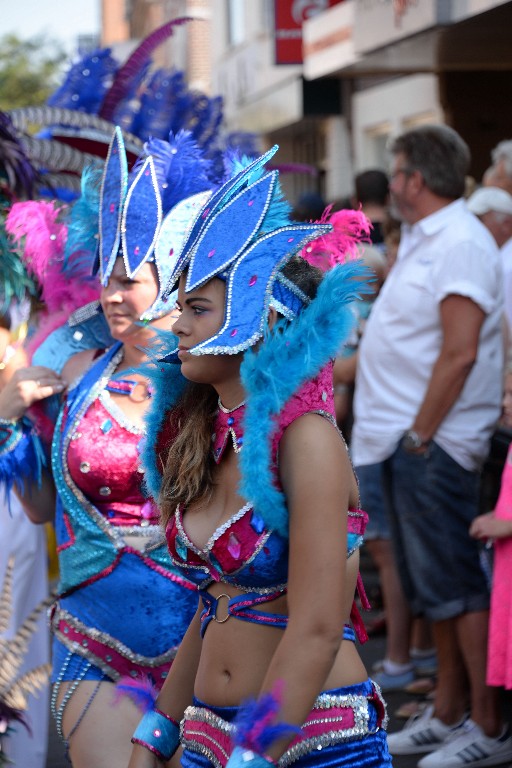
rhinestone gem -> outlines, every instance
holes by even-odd
[[[323,391],[321,397],[324,403],[326,402],[328,396],[326,391]]]
[[[139,245],[135,246],[134,250],[134,254],[137,255],[138,255],[140,251],[140,247],[138,246]]]
[[[237,445],[243,445],[243,437],[238,437],[236,441]]]
[[[234,422],[234,418],[231,416],[229,416],[227,420],[227,423],[230,427]]]
[[[83,473],[88,473],[90,470],[90,464],[87,462],[81,462],[80,467],[80,471]]]
[[[83,338],[83,332],[76,330],[73,334],[73,339],[79,341]]]
[[[176,544],[176,549],[177,553],[182,560],[186,562],[187,556],[187,547],[183,541],[178,535],[175,540]]]
[[[288,238],[288,242],[290,243],[294,241],[294,238],[292,237],[290,238]]]
[[[108,662],[111,662],[113,657],[109,654],[105,656],[105,660]]]
[[[103,486],[99,488],[99,494],[102,496],[109,496],[111,493],[111,489],[107,486]]]
[[[236,336],[238,331],[237,329],[233,329],[230,334],[231,338],[232,337]]]
[[[264,521],[262,517],[257,513],[253,512],[251,520],[251,526],[256,533],[261,534],[264,529]]]
[[[252,287],[257,281],[257,275],[253,275],[250,279],[249,282],[249,286]]]
[[[160,729],[156,729],[158,728],[154,729],[153,734],[156,738],[159,738],[161,736],[161,732]]]
[[[111,203],[109,207],[109,209],[110,213],[114,213],[115,209],[115,204],[113,203]]]
[[[109,432],[112,429],[113,425],[112,420],[109,418],[102,423],[100,428],[103,433],[105,434]]]
[[[88,646],[88,641],[87,639],[83,639],[81,643],[83,647],[87,648]]]
[[[228,542],[227,548],[229,553],[231,554],[234,559],[239,559],[241,552],[241,545],[234,533],[231,533],[229,537]]]
[[[55,234],[51,234],[50,236],[50,240],[54,241],[56,240],[56,236]]]
[[[208,254],[208,258],[212,258],[213,257],[215,253],[215,249],[211,249],[213,250],[210,250]]]
[[[64,633],[67,634],[69,633],[69,627],[65,626],[67,627],[64,627]]]
[[[138,674],[137,670],[133,669],[132,668],[129,673],[131,677],[136,678]]]

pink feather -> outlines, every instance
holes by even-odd
[[[124,675],[116,684],[114,703],[117,704],[122,699],[126,697],[130,698],[142,712],[146,712],[154,707],[158,693],[158,691],[149,678],[144,678],[134,679]]]
[[[64,251],[67,235],[67,226],[59,220],[64,210],[53,202],[39,201],[27,201],[13,204],[6,220],[6,230],[20,250],[21,258],[27,270],[37,281],[41,289],[41,296],[45,308],[38,325],[38,329],[26,347],[31,355],[51,332],[65,323],[72,312],[99,297],[100,287],[97,280],[91,278],[89,267],[85,262],[82,269],[66,270]]]
[[[360,257],[359,246],[365,242],[369,242],[371,224],[369,220],[361,211],[346,209],[331,214],[332,206],[327,206],[319,222],[323,224],[330,223],[333,228],[330,232],[312,241],[302,250],[300,255],[311,264],[325,272],[337,264]]]

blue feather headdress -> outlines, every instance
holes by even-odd
[[[288,319],[295,317],[308,302],[307,296],[282,275],[281,268],[310,241],[331,230],[330,225],[298,224],[289,221],[289,207],[281,193],[277,171],[265,172],[264,167],[277,150],[277,146],[240,170],[211,196],[198,215],[179,251],[174,250],[174,262],[167,289],[174,287],[181,274],[187,269],[185,292],[192,292],[216,276],[226,281],[226,303],[224,324],[215,335],[190,349],[190,354],[236,354],[254,345],[263,335],[269,308],[273,306]],[[176,361],[176,351],[169,354],[168,359]]]
[[[209,176],[212,164],[187,132],[180,132],[168,142],[155,139],[145,144],[145,152],[129,174],[121,129],[116,128],[110,145],[100,190],[99,211],[99,266],[101,283],[106,286],[117,257],[122,256],[128,277],[132,278],[145,262],[154,262],[157,270],[160,290],[154,303],[142,316],[142,320],[149,321],[169,311],[171,307],[170,298],[161,294],[167,285],[174,262],[173,254],[180,251],[199,212],[210,196],[214,185]]]

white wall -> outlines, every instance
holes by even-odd
[[[435,75],[421,74],[404,77],[354,94],[352,104],[352,123],[355,172],[371,167],[387,168],[388,162],[385,147],[388,137],[423,123],[443,123],[444,118],[438,95],[438,81]]]

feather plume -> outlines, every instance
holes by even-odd
[[[325,272],[336,264],[360,257],[360,245],[364,242],[369,242],[370,238],[371,222],[361,211],[348,209],[335,212],[331,215],[332,206],[328,206],[325,210],[319,223],[329,223],[332,227],[331,232],[321,236],[312,241],[302,250],[300,255],[311,264]]]
[[[335,357],[354,324],[355,319],[349,304],[367,291],[371,273],[359,260],[335,267],[326,273],[319,287],[316,299],[291,323],[280,321],[281,332],[272,331],[258,350],[250,349],[245,353],[241,368],[242,383],[248,395],[244,424],[244,449],[240,454],[241,475],[241,495],[251,501],[268,526],[287,536],[288,526],[288,514],[283,493],[276,488],[270,462],[270,442],[275,426],[275,419],[291,396],[308,380],[317,375],[330,360]]]
[[[7,704],[17,710],[23,710],[27,708],[27,696],[35,693],[41,689],[48,681],[51,671],[51,663],[39,665],[39,666],[21,676],[11,687],[5,698]]]
[[[33,195],[38,176],[37,172],[29,158],[25,148],[16,133],[15,127],[10,117],[7,113],[0,111],[0,166],[7,179],[7,186],[6,190],[10,196],[29,197]],[[3,183],[0,187],[1,192],[4,188]]]
[[[209,163],[189,131],[181,131],[174,136],[170,134],[168,142],[157,139],[149,140],[145,148],[146,153],[152,155],[154,161],[155,169],[162,195],[162,206],[164,213],[170,210],[178,201],[207,189],[212,186],[208,175]]]
[[[148,678],[135,679],[124,676],[116,683],[114,704],[118,704],[121,699],[126,697],[130,698],[139,709],[143,712],[148,711],[154,707],[158,694],[158,690]]]
[[[110,86],[114,74],[118,66],[116,60],[112,57],[110,47],[85,54],[69,68],[62,84],[50,97],[47,102],[49,106],[83,111],[90,114],[97,113],[106,92]]]
[[[0,635],[3,635],[8,629],[12,611],[12,583],[14,564],[14,558],[12,555],[8,560],[3,580],[2,591],[0,595]],[[2,641],[0,637],[0,644]]]
[[[129,87],[156,48],[172,35],[176,26],[180,26],[193,19],[189,17],[181,17],[163,25],[151,34],[138,46],[125,63],[117,72],[112,85],[105,97],[99,111],[99,117],[108,120],[112,120],[116,106],[125,98],[126,92]]]
[[[271,692],[265,693],[257,699],[249,699],[242,704],[234,721],[234,727],[233,740],[236,745],[252,751],[262,756],[269,746],[276,740],[292,733],[300,733],[300,728],[290,724],[275,721],[279,711],[281,701],[282,683],[278,683]]]
[[[13,720],[20,722],[31,732],[22,712],[27,708],[27,695],[37,692],[47,682],[51,669],[51,664],[42,665],[17,677],[18,671],[22,663],[31,637],[37,627],[37,617],[55,600],[53,595],[39,604],[26,618],[13,637],[8,639],[4,637],[0,638],[0,720],[8,723]],[[14,557],[10,557],[5,571],[2,590],[0,597],[0,632],[5,635],[12,613],[12,594],[11,589],[14,564]],[[2,753],[0,744],[0,765]]]
[[[41,295],[44,302],[46,311],[37,330],[27,347],[31,355],[51,332],[65,323],[70,314],[81,306],[98,299],[100,289],[97,281],[91,275],[92,260],[83,259],[83,254],[79,251],[65,258],[64,248],[67,237],[67,224],[59,220],[64,210],[53,202],[37,201],[29,201],[13,205],[6,221],[6,228],[16,244],[22,249],[22,259],[29,273],[34,276],[41,288]]]

